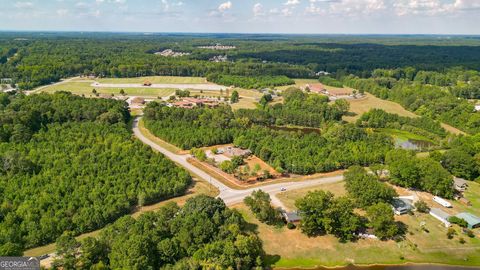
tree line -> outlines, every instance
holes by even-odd
[[[132,138],[128,123],[129,113],[123,102],[110,100],[81,98],[64,92],[51,95],[46,94],[25,96],[19,95],[8,96],[7,103],[3,97],[0,112],[0,128],[3,132],[0,144],[0,233],[0,255],[20,255],[24,249],[46,244],[53,241],[65,231],[72,231],[75,235],[100,228],[122,216],[131,212],[134,207],[149,204],[184,193],[191,182],[191,178],[187,172],[175,166],[175,164]]]
[[[248,89],[253,89],[272,88],[276,86],[290,85],[295,83],[294,81],[286,76],[244,76],[221,74],[217,73],[207,74],[207,80],[219,84],[229,86],[233,86]]]
[[[123,217],[103,230],[98,238],[89,237],[79,242],[68,232],[57,239],[57,254],[61,256],[53,262],[54,269],[130,269],[134,270],[155,269],[165,269],[172,270],[179,269],[262,269],[264,257],[261,241],[255,233],[249,229],[246,222],[238,211],[227,208],[222,200],[201,195],[189,199],[182,208],[171,202],[157,211],[143,214],[136,220],[129,216]]]

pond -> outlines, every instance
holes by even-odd
[[[421,140],[409,139],[400,138],[396,137],[395,140],[395,146],[396,148],[400,148],[408,150],[427,150],[434,146],[434,144],[428,141]]]
[[[296,127],[278,126],[269,126],[270,129],[281,131],[298,132],[300,132],[304,134],[310,134],[314,133],[316,134],[320,134],[321,130],[318,128],[300,127]]]

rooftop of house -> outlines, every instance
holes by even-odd
[[[468,181],[462,178],[454,177],[454,184],[457,186],[468,186]]]
[[[413,207],[410,201],[406,199],[400,198],[393,198],[392,203],[392,205],[395,209],[400,211],[405,210],[409,210],[413,208]]]
[[[312,83],[314,84],[310,84],[306,85],[310,91],[315,92],[321,92],[326,90],[325,86],[323,84],[319,83]]]
[[[298,212],[296,211],[292,212],[283,212],[282,214],[286,221],[289,222],[296,222],[301,220],[302,218]]]

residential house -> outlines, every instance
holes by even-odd
[[[231,146],[226,146],[228,147],[223,147],[218,149],[218,153],[226,155],[228,157],[233,157],[237,156],[244,157],[250,156],[252,153],[252,151],[248,149],[243,149]]]
[[[282,211],[282,215],[284,219],[287,223],[296,223],[301,221],[303,219],[298,211],[288,212],[284,211],[283,213]]]
[[[454,177],[454,186],[455,190],[456,190],[460,192],[464,192],[468,187],[468,181],[462,178]]]
[[[315,93],[322,94],[327,92],[327,91],[324,85],[320,83],[316,83],[312,84],[307,84],[305,87],[305,91],[308,88],[309,91]]]
[[[402,198],[393,198],[391,205],[393,210],[396,215],[401,215],[406,214],[412,210],[413,208],[412,202],[409,200]]]

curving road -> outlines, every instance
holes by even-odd
[[[144,136],[138,128],[138,123],[141,117],[137,117],[133,123],[133,132],[136,137],[145,144],[160,152],[173,161],[187,170],[197,175],[217,188],[220,193],[218,197],[224,200],[227,205],[233,205],[242,202],[245,197],[250,195],[255,190],[260,189],[270,194],[272,202],[275,206],[285,208],[285,207],[282,203],[275,195],[281,192],[281,187],[290,190],[300,189],[304,188],[343,181],[343,175],[313,179],[307,181],[303,181],[276,183],[248,189],[237,189],[231,188],[223,184],[222,182],[189,163],[187,159],[190,155],[182,155],[176,154],[166,149]]]

